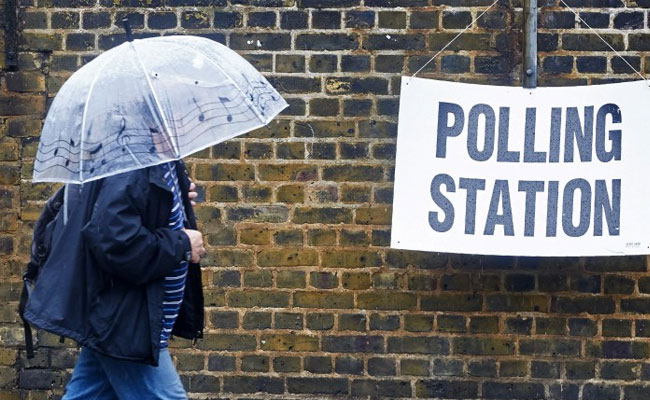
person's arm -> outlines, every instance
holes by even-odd
[[[145,212],[147,191],[144,185],[149,185],[148,181],[141,182],[133,178],[144,174],[140,170],[128,175],[124,174],[113,177],[106,178],[99,195],[90,222],[82,229],[83,237],[98,266],[109,273],[134,284],[140,284],[165,277],[193,250],[187,234],[181,230],[173,230],[166,228],[160,228],[152,231],[143,226],[142,216]]]

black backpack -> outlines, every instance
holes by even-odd
[[[64,201],[64,188],[62,187],[48,200],[41,214],[35,224],[33,233],[33,237],[30,250],[30,260],[23,275],[23,286],[20,298],[19,307],[19,314],[23,322],[25,332],[26,352],[28,358],[34,358],[33,347],[33,343],[31,327],[24,318],[24,313],[33,285],[38,277],[40,269],[44,264],[48,256],[56,217]]]

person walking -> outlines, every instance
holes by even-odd
[[[76,341],[83,347],[63,399],[186,399],[186,395],[168,350],[169,341],[172,335],[194,340],[202,336],[204,316],[201,277],[198,262],[205,251],[201,234],[197,229],[192,206],[197,195],[194,184],[189,181],[182,161],[175,161],[120,174],[83,184],[67,184],[63,204],[52,226],[50,251],[25,310],[25,318],[34,325]]]

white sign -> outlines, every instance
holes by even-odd
[[[403,77],[400,102],[391,244],[393,248],[457,253],[534,256],[604,256],[650,254],[650,101],[650,86],[642,81],[583,87],[545,88],[529,89],[468,84]]]

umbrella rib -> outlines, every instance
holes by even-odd
[[[203,52],[190,46],[181,46],[175,43],[167,42],[171,44],[176,44],[176,45],[185,49],[188,49],[202,56],[219,69],[236,88],[242,93],[244,98],[246,102],[261,122],[264,123],[264,119],[262,117],[259,113],[257,109],[248,99],[245,92],[241,89],[237,83],[232,79],[228,73],[226,73],[222,67]]]
[[[148,72],[146,68],[139,55],[135,46],[135,42],[130,42],[131,47],[136,56],[136,57],[144,75],[147,83],[152,94],[154,99],[155,105],[157,107],[165,129],[166,134],[176,153],[176,157],[180,159],[180,152],[177,141],[175,141],[170,132],[168,121],[166,119],[164,113],[160,104],[157,96],[152,84],[149,78]]]
[[[79,182],[83,182],[83,168],[84,146],[86,131],[85,127],[86,123],[86,119],[90,97],[97,81],[101,73],[104,69],[115,57],[113,54],[113,57],[107,60],[98,70],[89,88],[84,107],[81,124],[80,146],[79,163]]]

